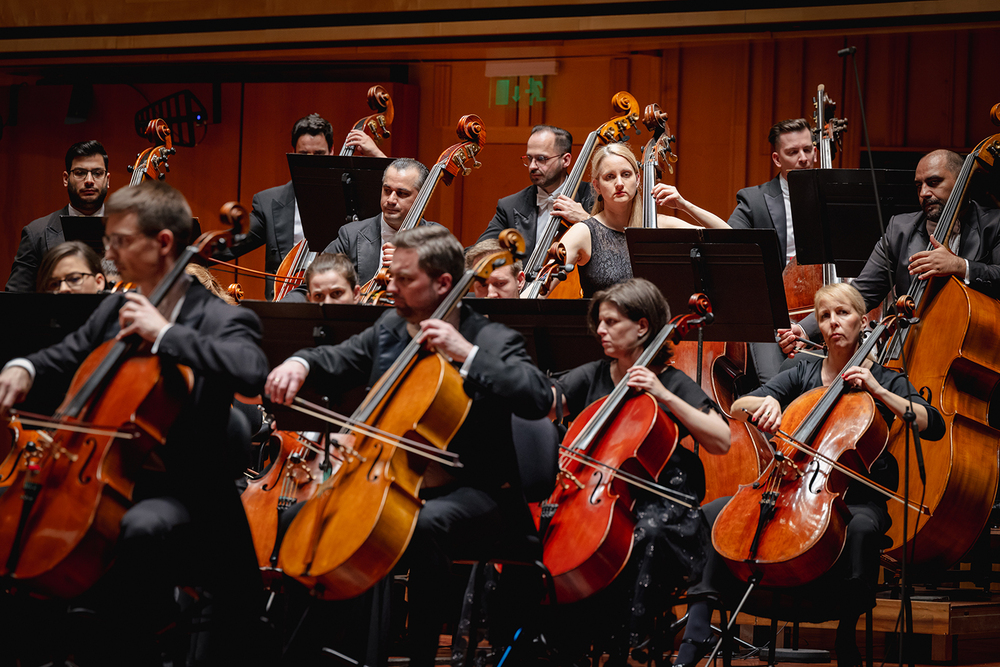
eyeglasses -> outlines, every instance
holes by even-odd
[[[92,273],[75,272],[66,275],[63,279],[53,279],[47,283],[46,288],[47,292],[57,292],[61,287],[62,283],[66,283],[71,290],[81,285],[86,277],[92,277],[96,275]]]
[[[567,153],[563,153],[555,156],[537,156],[525,155],[521,156],[522,163],[526,167],[530,167],[533,161],[540,166],[544,166],[549,160],[560,158]]]
[[[78,180],[82,180],[86,178],[88,174],[92,174],[95,180],[100,180],[108,173],[106,169],[100,168],[91,169],[75,168],[70,171],[71,175]]]
[[[141,232],[130,234],[114,234],[104,235],[102,239],[105,250],[118,249],[124,246],[130,245],[134,239],[145,235]]]

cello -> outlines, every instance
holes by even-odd
[[[122,517],[130,507],[136,474],[143,465],[157,460],[156,449],[166,441],[168,432],[194,382],[194,372],[188,367],[163,363],[130,337],[119,340],[110,339],[92,351],[76,372],[64,402],[51,419],[12,412],[11,426],[19,437],[10,488],[0,496],[0,575],[41,596],[72,598],[89,589],[111,564]],[[164,303],[184,273],[185,264],[199,254],[217,249],[236,233],[233,229],[203,233],[195,245],[187,246],[148,298],[154,306]],[[236,203],[224,205],[221,217],[238,229],[248,212]],[[24,426],[42,427],[38,430],[25,430]]]
[[[429,460],[456,467],[462,464],[446,448],[471,409],[471,398],[466,394],[460,374],[440,353],[429,351],[414,337],[381,377],[349,420],[340,418],[317,406],[308,405],[311,415],[332,417],[356,438],[352,449],[347,450],[338,473],[319,485],[313,497],[304,504],[285,533],[278,558],[279,569],[309,587],[314,595],[323,599],[348,599],[362,594],[390,572],[407,547],[423,502],[419,497],[423,474]],[[483,258],[473,270],[466,271],[430,317],[445,320],[455,311],[474,280],[487,278],[492,270],[513,262],[513,255],[523,253],[523,240],[514,230],[505,230],[499,238],[508,249]],[[297,397],[293,405],[297,408],[306,403]]]
[[[1000,303],[968,286],[961,280],[952,276],[911,281],[909,293],[918,304],[916,325],[896,333],[880,357],[880,363],[895,370],[907,371],[911,382],[943,416],[947,427],[946,442],[924,448],[927,476],[925,485],[915,465],[910,464],[909,494],[932,508],[933,516],[924,519],[911,511],[906,519],[907,531],[903,532],[903,507],[889,507],[893,524],[887,534],[894,541],[886,555],[899,562],[905,556],[907,563],[923,571],[938,571],[954,564],[974,545],[988,521],[998,487],[998,447],[1000,432],[990,415],[1000,378],[1000,365],[996,353],[996,341],[1000,331]],[[1000,156],[1000,133],[982,140],[965,160],[933,235],[946,247],[956,228],[973,173],[992,170]],[[906,469],[907,439],[901,424],[894,424],[890,434],[889,451],[898,460],[901,476]],[[993,124],[1000,125],[1000,103],[991,110]]]
[[[134,164],[126,167],[131,175],[129,187],[136,186],[148,179],[164,180],[169,169],[168,158],[177,152],[172,143],[172,136],[170,128],[164,120],[157,118],[149,121],[144,135],[155,145],[139,153]]]
[[[444,150],[430,170],[398,231],[413,229],[418,225],[438,183],[442,181],[447,185],[451,184],[455,176],[460,175],[468,176],[474,168],[478,168],[482,166],[477,157],[485,145],[486,135],[485,128],[480,117],[475,114],[468,114],[459,119],[456,129],[456,133],[460,141]],[[365,305],[392,305],[391,298],[385,293],[389,280],[388,266],[383,266],[361,289],[358,303]]]
[[[526,279],[520,298],[581,298],[582,294],[578,274],[565,265],[565,249],[554,244],[568,225],[562,218],[550,215],[548,223],[536,230],[536,244],[524,267]],[[627,141],[629,128],[634,128],[638,134],[639,109],[638,102],[629,92],[621,91],[612,96],[612,105],[621,115],[614,117],[589,134],[582,147],[580,153],[567,178],[554,192],[554,196],[563,195],[574,198],[588,166],[589,161],[599,143],[604,144]],[[552,280],[562,281],[558,286],[549,286]]]
[[[630,486],[656,491],[663,489],[655,483],[677,445],[677,427],[650,394],[632,392],[626,376],[617,383],[611,394],[592,403],[573,422],[563,441],[559,463],[559,483],[548,500],[541,505],[540,526],[543,530],[543,561],[551,574],[557,602],[568,603],[584,599],[609,585],[628,562],[632,550],[635,519],[632,512],[635,501]],[[711,304],[704,295],[696,294],[688,302],[694,312],[676,317],[655,336],[633,365],[649,367],[669,340],[677,340],[693,328],[711,322]],[[698,500],[667,495],[672,500],[691,507]]]
[[[394,109],[390,95],[380,84],[369,88],[367,95],[367,104],[375,113],[362,118],[355,123],[351,130],[362,130],[370,136],[378,143],[391,135],[389,128],[394,118]],[[274,277],[276,282],[280,282],[280,286],[275,289],[273,301],[280,301],[293,289],[301,283],[306,269],[318,253],[310,250],[306,238],[296,243],[282,261]],[[340,156],[353,156],[356,148],[345,143],[339,152]]]

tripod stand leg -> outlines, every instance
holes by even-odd
[[[731,615],[729,619],[724,632],[710,655],[706,664],[711,664],[722,646],[726,636],[731,633],[735,620],[745,604],[751,593],[760,579],[760,575],[754,574],[748,582],[748,587],[743,597]]]

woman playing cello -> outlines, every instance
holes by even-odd
[[[815,388],[830,385],[839,374],[849,384],[870,394],[880,415],[888,424],[908,411],[911,399],[917,426],[924,440],[940,440],[944,434],[944,423],[939,413],[922,398],[904,376],[888,370],[870,360],[861,365],[844,368],[861,344],[861,334],[867,322],[865,303],[857,290],[845,282],[823,286],[816,294],[814,311],[828,351],[827,358],[806,360],[779,374],[733,404],[733,416],[751,420],[763,431],[773,433],[782,427],[782,413],[794,399]],[[860,614],[873,606],[878,575],[880,542],[890,524],[886,497],[856,481],[850,484],[844,496],[850,515],[843,552],[826,577],[843,593],[836,643],[838,664],[842,666],[860,664],[860,655],[855,642],[855,630]],[[706,602],[691,606],[686,634],[692,647],[705,648],[710,610]],[[898,471],[894,458],[884,451],[870,468],[870,479],[890,489],[897,487]],[[720,588],[718,578],[725,568],[716,556],[706,568],[707,576],[695,592],[709,594]],[[720,499],[704,507],[706,516],[713,523],[728,499]],[[680,661],[694,665],[695,659]]]
[[[558,380],[570,416],[576,416],[589,404],[608,395],[622,378],[628,377],[628,385],[637,391],[651,394],[677,427],[679,438],[691,433],[709,452],[723,455],[729,448],[729,427],[714,404],[695,383],[682,372],[670,366],[662,367],[670,353],[663,353],[653,368],[633,365],[644,349],[670,319],[669,307],[659,290],[645,279],[632,279],[596,294],[591,305],[588,323],[601,342],[606,358],[577,367]],[[652,495],[636,495],[634,544],[630,563],[612,586],[594,598],[608,599],[604,595],[630,599],[632,612],[628,642],[633,648],[649,635],[654,612],[663,608],[660,592],[668,594],[697,580],[709,546],[707,529],[700,512]],[[693,499],[700,499],[704,492],[704,472],[699,458],[684,447],[676,447],[659,477],[660,483]],[[625,649],[624,637],[618,637],[617,649]],[[620,603],[607,608],[622,609]]]

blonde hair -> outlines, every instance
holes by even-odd
[[[621,157],[628,161],[636,176],[638,186],[641,186],[640,180],[641,170],[635,156],[632,151],[626,144],[618,143],[611,143],[597,149],[591,162],[591,171],[592,187],[596,193],[598,182],[602,173],[601,168],[602,163],[610,156],[616,156]],[[631,213],[629,219],[628,227],[641,227],[643,219],[643,202],[640,189],[638,188],[631,202]],[[591,214],[595,215],[603,211],[605,207],[602,196],[597,196],[594,201]]]
[[[821,302],[826,299],[844,300],[858,315],[863,316],[868,313],[863,297],[860,293],[854,286],[847,283],[832,283],[823,286],[816,291],[814,298],[814,314],[819,319],[819,306]]]
[[[221,285],[213,274],[203,266],[195,264],[188,264],[185,268],[185,273],[189,274],[199,281],[206,289],[225,302],[230,305],[238,305],[236,299],[231,296]]]

